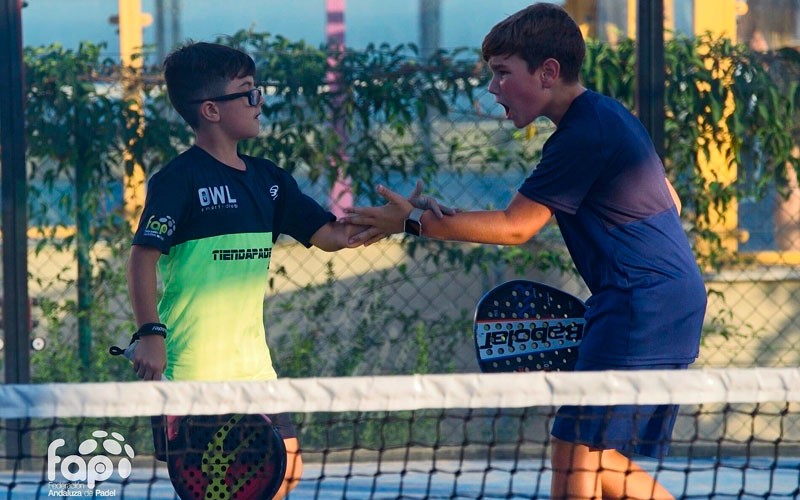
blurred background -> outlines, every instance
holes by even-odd
[[[28,275],[33,381],[131,379],[131,371],[105,354],[109,342],[127,342],[133,327],[123,274],[131,235],[147,177],[192,142],[189,133],[165,101],[158,67],[168,51],[187,40],[222,41],[250,51],[268,88],[262,136],[243,146],[246,152],[272,158],[298,178],[304,190],[328,207],[378,203],[372,188],[379,181],[407,193],[419,177],[443,203],[464,208],[503,207],[532,168],[553,125],[545,121],[518,132],[505,122],[486,90],[487,73],[475,51],[491,26],[530,2],[514,0],[403,0],[376,2],[367,0],[234,0],[224,3],[202,0],[27,0],[21,12],[26,64]],[[664,43],[667,56],[665,166],[684,198],[686,226],[706,275],[711,301],[700,366],[792,366],[800,361],[800,334],[798,266],[800,262],[800,197],[792,161],[798,158],[793,55],[800,39],[800,0],[664,0]],[[280,376],[304,376],[477,371],[470,330],[474,306],[486,291],[505,280],[522,277],[544,281],[586,298],[587,292],[567,258],[557,228],[551,226],[521,248],[492,248],[395,237],[368,248],[329,254],[305,249],[283,237],[274,253],[264,308],[269,341]],[[611,94],[635,110],[637,0],[569,0],[560,2],[579,22],[590,45],[583,78],[587,86]],[[353,113],[345,118],[333,108],[311,113],[328,91],[339,92]],[[80,109],[92,109],[105,119],[70,123]],[[714,126],[712,153],[702,134],[703,119]],[[347,49],[336,65],[325,67],[341,48]],[[80,143],[88,149],[76,158]]]

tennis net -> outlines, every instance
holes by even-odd
[[[551,478],[549,431],[557,408],[562,405],[681,404],[669,458],[636,460],[678,498],[799,498],[800,489],[800,369],[790,368],[668,371],[639,371],[426,375],[301,379],[238,383],[156,382],[19,385],[0,385],[0,426],[5,438],[0,445],[0,497],[18,499],[65,497],[176,498],[165,464],[153,458],[152,415],[248,414],[293,412],[304,460],[303,477],[290,499],[445,498],[548,498]]]

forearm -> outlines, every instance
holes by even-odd
[[[336,222],[328,222],[315,232],[310,239],[310,243],[314,246],[324,251],[329,252],[337,251],[342,248],[341,243],[337,237],[343,229],[342,225],[338,228]]]
[[[157,310],[157,283],[156,266],[160,253],[157,249],[138,246],[134,246],[128,264],[127,274],[130,299],[137,327],[138,328],[147,323],[160,323]],[[167,365],[165,339],[158,335],[147,335],[141,337],[133,357],[133,369],[142,380],[160,380]]]
[[[444,217],[439,217],[431,211],[425,211],[421,217],[421,236],[433,239],[502,245],[517,245],[525,243],[539,231],[552,216],[552,212],[548,207],[517,193],[506,209],[491,211],[458,212]],[[381,207],[354,207],[347,210],[350,215],[346,218],[350,223],[368,226],[366,230],[350,239],[351,243],[368,245],[384,236],[404,232],[404,222],[412,211],[413,207],[411,203],[400,195],[383,186],[378,186],[378,192],[389,202]]]
[[[517,193],[505,210],[464,212],[440,218],[429,212],[423,215],[423,236],[439,239],[503,245],[519,245],[528,241],[543,228],[552,215],[551,209]]]
[[[347,248],[352,248],[354,245],[349,244],[349,238],[360,230],[358,227],[352,225],[333,221],[327,223],[314,233],[310,240],[312,245],[326,252],[332,252]]]
[[[160,323],[157,308],[157,277],[152,255],[148,255],[148,251],[137,250],[134,246],[127,268],[128,288],[131,305],[137,327],[147,323]]]
[[[524,226],[514,223],[513,216],[505,211],[479,211],[458,213],[440,218],[436,217],[432,212],[428,211],[422,216],[422,237],[441,240],[502,245],[518,245],[527,242],[536,233],[523,231]]]

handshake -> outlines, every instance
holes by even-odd
[[[388,202],[384,205],[377,207],[353,207],[345,209],[346,216],[339,218],[339,222],[354,226],[353,232],[348,240],[348,246],[353,247],[362,246],[368,246],[390,235],[404,232],[406,228],[406,222],[410,217],[416,224],[417,230],[411,233],[421,236],[421,223],[418,219],[424,211],[431,210],[436,217],[440,219],[446,216],[457,214],[458,210],[440,204],[433,198],[422,194],[423,183],[418,180],[412,193],[406,198],[382,185],[377,185],[377,192]],[[415,208],[420,210],[412,215]]]

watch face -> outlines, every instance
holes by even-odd
[[[405,221],[405,232],[412,235],[416,236],[420,236],[421,230],[421,225],[419,221],[409,219]]]
[[[404,229],[406,233],[416,236],[421,236],[422,231],[422,227],[421,218],[424,212],[424,210],[418,208],[414,208],[411,212],[408,217],[405,221]]]

